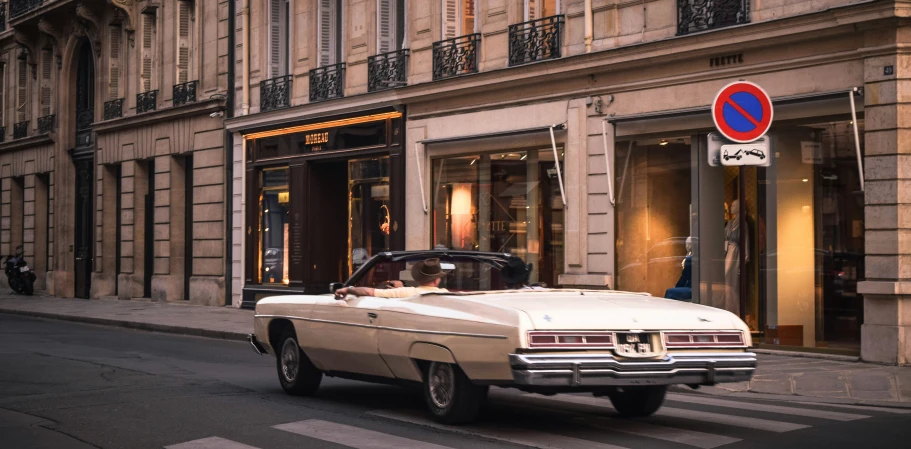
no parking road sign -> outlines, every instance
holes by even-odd
[[[744,81],[739,81],[727,85],[719,91],[714,100],[712,107],[712,116],[717,129],[724,137],[733,142],[740,143],[750,143],[760,138],[768,131],[772,122],[773,112],[771,99],[765,91],[755,84]]]

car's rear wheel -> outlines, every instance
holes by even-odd
[[[652,415],[662,406],[667,390],[667,386],[648,386],[646,387],[621,387],[607,394],[612,404],[619,414],[624,417],[643,417]]]
[[[279,342],[279,351],[276,358],[278,376],[282,387],[287,394],[309,396],[316,392],[321,382],[322,374],[312,363],[303,351],[299,347],[293,327],[289,327],[283,330]]]
[[[424,394],[426,405],[436,421],[447,424],[458,424],[471,422],[477,418],[488,392],[488,387],[474,385],[457,365],[439,362],[431,362],[427,370],[424,383]]]

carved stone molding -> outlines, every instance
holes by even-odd
[[[101,58],[101,40],[102,28],[101,23],[97,15],[91,9],[79,2],[76,6],[76,24],[81,25],[84,35],[89,38],[93,45],[93,49],[96,57]]]
[[[110,4],[117,8],[118,11],[122,11],[126,15],[128,23],[124,28],[130,33],[132,33],[137,25],[136,19],[134,13],[134,8],[135,4],[134,0],[108,0]]]

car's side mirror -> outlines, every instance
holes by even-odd
[[[329,287],[330,293],[335,293],[336,290],[343,288],[343,283],[339,282],[333,282],[329,284]]]

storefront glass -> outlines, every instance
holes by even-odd
[[[853,125],[850,120],[780,122],[767,133],[771,143],[771,166],[713,167],[707,163],[707,134],[695,131],[688,136],[616,141],[617,241],[617,288],[724,308],[740,316],[754,332],[761,334],[760,342],[776,345],[858,349],[864,304],[855,287],[863,274],[864,234],[864,201],[859,179]],[[861,150],[863,142],[863,120],[858,122]]]
[[[533,266],[529,282],[538,282],[553,286],[557,285],[558,277],[563,271],[564,259],[563,241],[564,209],[557,174],[553,150],[549,149],[463,156],[434,160],[432,180],[433,192],[432,229],[431,242],[433,246],[459,250],[507,252],[517,255]],[[557,151],[562,162],[562,150]]]
[[[389,175],[389,157],[382,157],[349,161],[348,191],[349,201],[349,276],[375,254],[391,249],[391,234],[392,230]]]
[[[260,208],[260,258],[259,263],[260,283],[278,283],[287,284],[289,280],[288,266],[289,242],[289,207],[290,201],[289,182],[289,172],[288,168],[262,170],[260,180],[261,192],[259,200]]]

